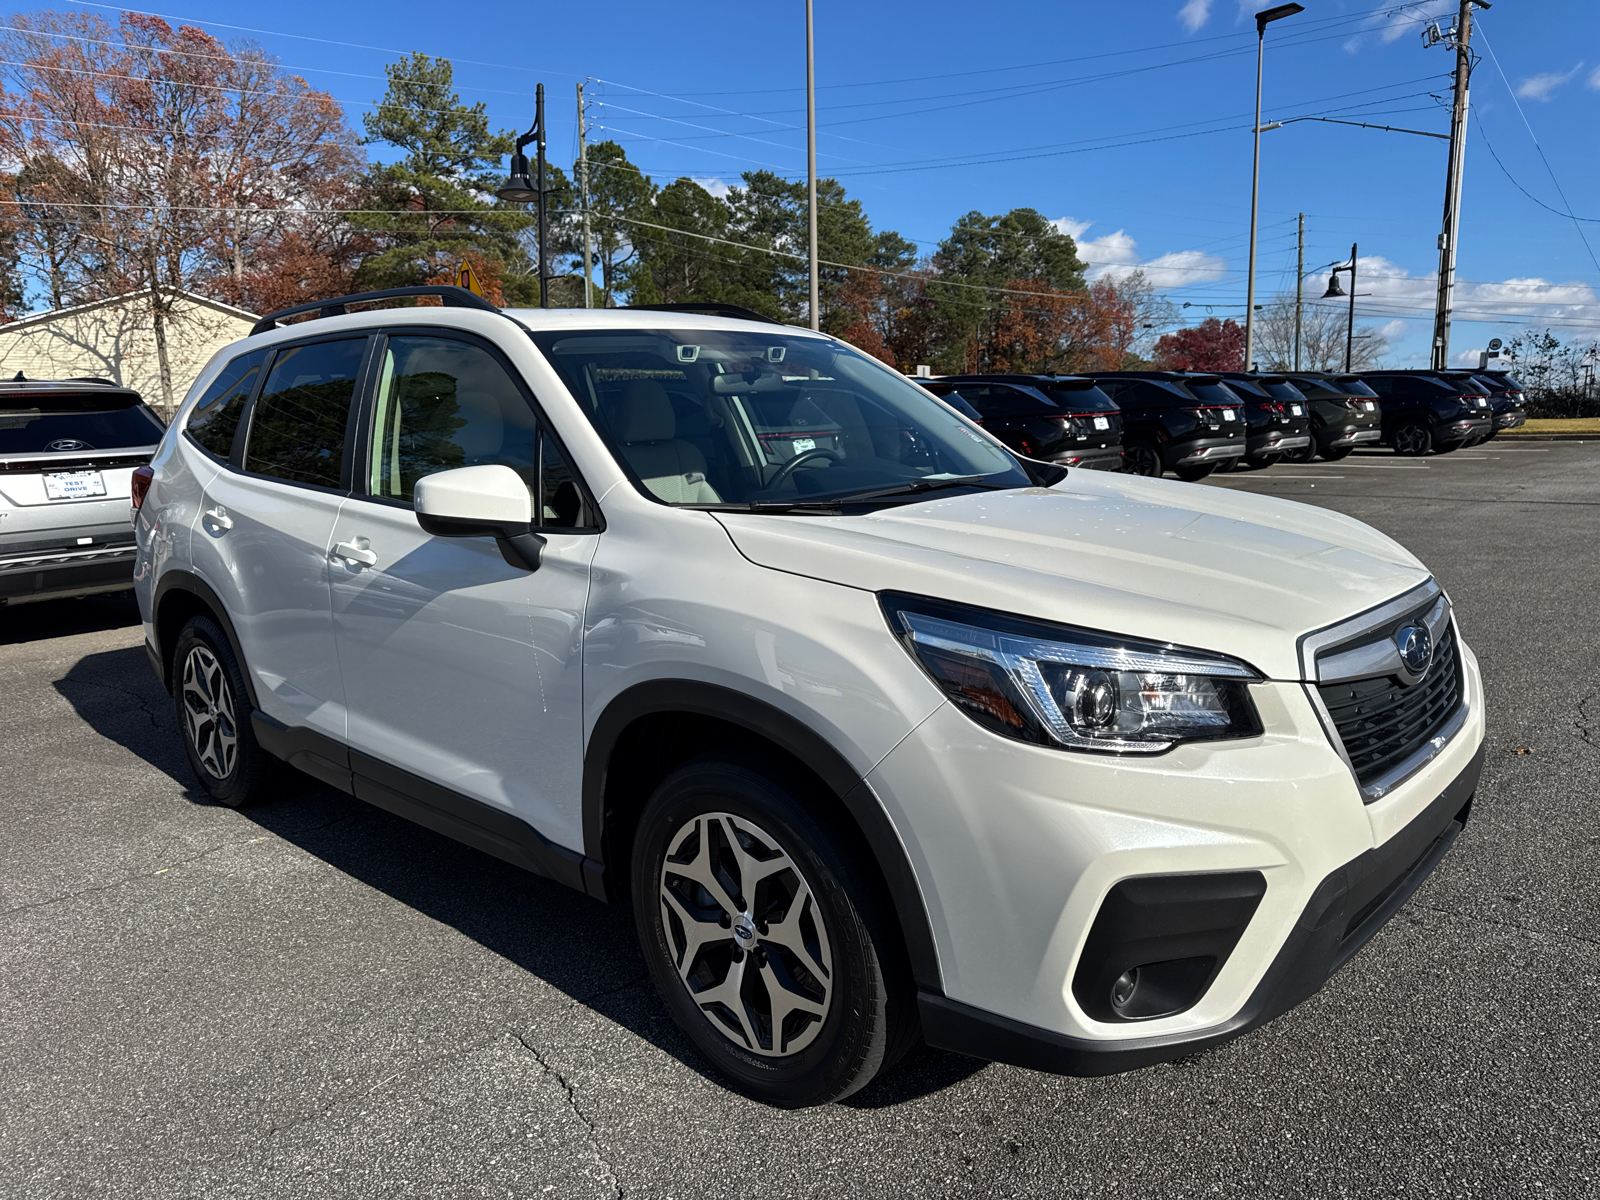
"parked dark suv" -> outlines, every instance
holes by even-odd
[[[963,400],[978,412],[980,423],[1019,455],[1072,467],[1118,471],[1122,466],[1122,422],[1119,408],[1091,379],[1073,376],[1014,375],[951,376],[917,381],[940,397]]]
[[[1473,372],[1474,378],[1489,392],[1489,402],[1495,418],[1495,432],[1490,434],[1491,439],[1500,430],[1519,427],[1526,422],[1525,393],[1521,384],[1506,371],[1486,370]]]
[[[1377,395],[1357,374],[1318,372],[1292,375],[1292,382],[1305,398],[1311,421],[1312,445],[1305,450],[1287,455],[1289,461],[1308,461],[1318,455],[1329,461],[1341,460],[1361,445],[1377,445],[1383,438],[1381,403]]]
[[[1305,396],[1283,375],[1229,372],[1222,375],[1225,385],[1243,401],[1247,424],[1247,448],[1242,463],[1260,469],[1278,462],[1291,452],[1311,447],[1310,420]]]
[[[1170,468],[1181,480],[1196,481],[1211,473],[1219,464],[1240,458],[1246,453],[1246,423],[1240,399],[1223,384],[1220,376],[1173,372],[1091,372],[1089,374],[1122,410],[1124,469],[1136,474],[1157,477]]]
[[[0,605],[131,589],[136,545],[129,519],[132,493],[148,481],[148,464],[165,430],[160,420],[144,405],[138,393],[102,380],[29,381],[19,377],[0,383]],[[144,467],[144,478],[133,478]]]
[[[1494,419],[1485,388],[1467,376],[1456,378],[1424,371],[1379,371],[1362,373],[1362,380],[1377,393],[1382,411],[1384,440],[1400,455],[1418,456],[1433,452],[1445,453],[1486,440],[1494,430]]]

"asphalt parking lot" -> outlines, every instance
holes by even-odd
[[[97,598],[0,610],[0,1096],[0,1194],[19,1197],[960,1196],[1592,1196],[1600,1192],[1600,803],[1600,443],[1496,442],[1486,449],[1409,461],[1384,452],[1217,477],[1201,485],[1290,496],[1366,519],[1419,552],[1447,588],[1484,669],[1490,708],[1489,753],[1471,825],[1422,891],[1320,995],[1254,1034],[1181,1062],[1096,1081],[1055,1077],[926,1050],[843,1106],[789,1113],[747,1102],[709,1079],[650,991],[626,916],[308,781],[264,807],[238,812],[205,804],[191,784],[166,697],[149,670],[131,600]]]

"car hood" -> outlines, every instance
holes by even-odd
[[[849,517],[715,512],[741,554],[760,566],[873,591],[907,591],[1077,626],[1235,655],[1274,679],[1300,679],[1298,637],[1368,609],[1424,582],[1430,574],[1414,556],[1392,539],[1355,519],[1310,505],[1198,485],[1128,476],[1075,472],[1057,486],[941,498]]]

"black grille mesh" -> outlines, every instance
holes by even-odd
[[[1412,687],[1405,687],[1393,676],[1345,682],[1318,684],[1318,690],[1346,750],[1359,782],[1364,785],[1382,776],[1437,734],[1458,708],[1461,700],[1461,670],[1452,627],[1440,639],[1426,680]]]

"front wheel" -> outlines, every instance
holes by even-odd
[[[214,802],[230,807],[239,807],[265,798],[277,762],[257,743],[251,722],[250,706],[241,667],[223,630],[209,617],[195,616],[184,626],[174,644],[173,657],[175,715],[189,762],[200,785]]]
[[[1154,444],[1147,442],[1132,442],[1124,448],[1124,468],[1127,473],[1158,479],[1163,473],[1163,465],[1160,452]]]
[[[1433,446],[1432,432],[1422,422],[1408,422],[1397,427],[1391,437],[1391,443],[1396,453],[1402,456],[1414,457],[1426,455]]]
[[[831,1103],[863,1087],[915,1039],[914,992],[887,908],[855,851],[825,833],[801,798],[751,764],[711,759],[682,766],[661,784],[641,815],[632,860],[632,893],[639,936],[650,973],[674,1020],[714,1069],[738,1090],[788,1108]]]
[[[1174,472],[1180,480],[1188,482],[1197,482],[1207,477],[1216,469],[1217,463],[1207,463],[1199,465],[1174,467]]]

